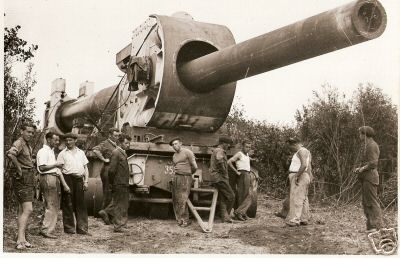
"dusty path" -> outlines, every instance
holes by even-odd
[[[225,224],[216,219],[213,232],[208,234],[202,233],[200,228],[195,221],[187,228],[177,227],[174,220],[167,220],[149,219],[141,217],[131,217],[128,223],[129,231],[125,233],[113,233],[111,227],[104,225],[100,219],[89,217],[89,230],[94,236],[69,235],[62,233],[61,223],[58,223],[57,233],[58,239],[45,239],[39,235],[39,218],[33,216],[29,231],[29,240],[36,246],[29,252],[41,252],[102,253],[243,253],[306,254],[373,254],[373,253],[364,230],[364,221],[362,210],[357,206],[349,206],[341,209],[315,208],[312,211],[313,220],[311,225],[294,228],[286,227],[281,219],[274,216],[273,212],[279,209],[280,203],[260,195],[258,213],[256,218],[246,222],[237,222],[233,224]],[[6,211],[4,225],[4,252],[15,252],[14,245],[14,238],[16,231],[16,225],[15,214]],[[397,226],[397,214],[393,212],[385,212],[386,226]]]

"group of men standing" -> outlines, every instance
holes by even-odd
[[[40,234],[47,238],[58,238],[54,233],[56,226],[58,214],[61,206],[64,232],[70,234],[92,235],[88,232],[88,215],[84,195],[88,187],[89,174],[88,167],[89,162],[84,151],[76,147],[77,135],[68,132],[63,137],[66,146],[61,152],[58,148],[60,140],[59,135],[49,132],[45,135],[46,142],[38,152],[36,163],[40,178],[39,183],[45,209],[42,219]],[[33,210],[32,203],[34,198],[35,178],[35,170],[31,142],[37,126],[31,124],[22,124],[21,129],[21,137],[17,139],[6,153],[13,165],[11,171],[13,179],[13,188],[18,204],[18,234],[16,244],[16,249],[32,248],[32,244],[27,241],[25,232],[27,227],[29,217]],[[125,151],[129,146],[131,138],[123,134],[114,134],[119,131],[114,128],[110,130],[110,137],[94,149],[101,150],[107,149],[108,143],[114,148],[110,153],[105,154],[107,158],[103,158],[106,164],[102,177],[105,186],[105,193],[110,197],[105,199],[104,210],[109,213],[116,232],[121,232],[120,227],[126,223],[129,200],[128,188],[130,175]]]
[[[251,183],[256,175],[251,172],[250,165],[251,158],[249,154],[251,150],[251,143],[247,141],[242,142],[242,149],[228,160],[226,152],[234,142],[228,137],[220,137],[218,145],[212,152],[209,169],[212,184],[218,191],[218,201],[221,220],[228,223],[232,222],[231,212],[236,198],[237,204],[233,212],[233,218],[242,221],[248,220],[247,212],[252,203]],[[282,210],[274,215],[285,219],[285,223],[291,227],[309,224],[310,215],[309,210],[308,189],[313,178],[311,163],[312,159],[311,152],[303,146],[299,138],[290,138],[285,142],[293,155],[290,162],[288,179],[290,183],[289,193],[283,203]],[[362,202],[364,213],[367,219],[366,225],[368,233],[376,231],[382,226],[382,214],[377,193],[377,188],[379,184],[379,178],[377,167],[380,153],[378,144],[373,139],[375,132],[370,126],[363,126],[358,129],[359,137],[362,142],[361,149],[361,158],[358,166],[354,171],[358,176],[362,189]],[[186,202],[189,197],[191,184],[191,175],[198,169],[193,152],[182,147],[182,142],[178,137],[169,142],[175,151],[173,159],[175,173],[173,193],[174,209],[179,226],[186,227],[190,222]],[[228,173],[228,166],[234,171],[234,175]],[[239,178],[235,179],[236,174]]]
[[[289,177],[290,185],[289,194],[283,203],[283,206],[280,212],[275,212],[275,215],[284,219],[289,226],[307,225],[309,222],[309,212],[308,189],[313,177],[311,169],[311,153],[301,143],[299,139],[295,138],[291,138],[287,142],[290,149],[294,152],[289,169]],[[362,203],[363,208],[366,219],[366,232],[369,233],[375,232],[382,227],[382,213],[379,202],[377,191],[379,183],[379,176],[377,168],[380,152],[378,144],[373,139],[375,132],[373,128],[369,126],[363,126],[358,129],[358,134],[361,141],[360,152],[360,158],[358,162],[358,167],[354,169],[354,173],[356,173],[359,181],[361,183]]]
[[[61,203],[64,232],[70,234],[80,234],[91,235],[88,231],[88,216],[84,193],[88,187],[89,174],[88,169],[88,160],[84,152],[76,146],[77,136],[69,132],[63,136],[66,147],[60,153],[58,147],[60,139],[57,134],[50,132],[45,135],[46,142],[37,154],[37,169],[40,175],[40,185],[45,205],[45,210],[40,233],[46,238],[56,238],[54,232]],[[250,168],[250,157],[251,143],[246,141],[242,143],[242,149],[228,160],[226,152],[234,142],[228,137],[219,137],[218,146],[212,151],[209,168],[211,183],[218,191],[218,205],[222,222],[232,223],[231,213],[234,206],[235,196],[238,201],[237,206],[233,213],[233,218],[242,221],[248,220],[247,211],[252,203],[251,182],[255,180]],[[93,149],[97,157],[104,162],[101,174],[104,198],[102,209],[99,214],[106,224],[114,224],[114,232],[123,232],[127,224],[127,213],[129,205],[129,180],[130,174],[126,152],[132,139],[128,135],[119,133],[118,129],[112,127],[109,131],[109,138]],[[30,143],[37,127],[31,124],[23,124],[21,128],[21,137],[17,139],[6,153],[13,165],[11,172],[13,179],[13,186],[18,205],[18,233],[16,248],[21,249],[33,247],[26,239],[25,231],[32,208],[35,181],[34,177],[35,171]],[[292,138],[286,141],[290,149],[294,152],[289,169],[290,192],[283,204],[282,210],[274,214],[283,218],[289,226],[308,225],[309,218],[308,188],[313,177],[311,167],[311,153],[301,143],[300,139]],[[373,139],[375,132],[370,126],[359,127],[359,137],[363,141],[361,165],[355,169],[362,184],[362,202],[369,232],[375,231],[380,228],[382,215],[377,194],[379,179],[377,168],[379,156],[379,147]],[[185,227],[190,224],[187,202],[192,184],[192,176],[198,169],[195,157],[192,151],[183,147],[181,138],[174,138],[170,143],[175,152],[173,156],[174,172],[172,195],[175,216],[179,226]],[[230,183],[228,167],[239,177],[236,184]]]
[[[219,137],[218,146],[213,150],[210,161],[210,179],[212,186],[218,190],[218,202],[219,212],[222,222],[232,223],[231,213],[234,206],[235,197],[235,193],[230,183],[228,171],[228,165],[234,170],[239,178],[238,184],[233,186],[236,190],[239,202],[237,207],[233,213],[233,218],[239,220],[243,221],[248,219],[247,210],[250,206],[252,202],[251,189],[251,176],[249,152],[251,148],[251,143],[247,142],[243,143],[242,150],[235,154],[232,158],[228,160],[226,153],[233,143],[230,137]],[[192,183],[192,176],[198,169],[194,154],[191,150],[182,147],[182,142],[180,138],[175,138],[169,142],[174,150],[173,160],[175,175],[173,181],[173,187],[172,192],[174,212],[179,226],[185,227],[190,224],[188,209],[186,202],[188,200]]]

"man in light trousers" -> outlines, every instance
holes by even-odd
[[[45,211],[40,233],[43,236],[47,238],[57,238],[53,233],[55,229],[57,221],[58,213],[60,209],[60,197],[61,193],[60,180],[63,184],[65,192],[71,192],[65,182],[60,169],[63,165],[61,163],[57,163],[54,151],[54,147],[57,147],[59,143],[59,136],[51,131],[45,134],[46,142],[37,154],[37,168],[40,175],[40,186],[44,201],[45,207]]]
[[[289,168],[290,193],[289,202],[289,212],[286,218],[286,224],[290,226],[308,225],[309,215],[308,188],[312,179],[311,164],[311,155],[310,151],[303,147],[299,139],[295,138],[292,138],[287,141],[287,143],[290,149],[295,152],[292,158],[291,164]]]

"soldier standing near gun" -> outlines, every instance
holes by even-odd
[[[251,185],[251,179],[252,181],[251,174],[250,163],[251,157],[250,159],[249,153],[251,149],[251,143],[246,141],[242,142],[242,150],[238,152],[232,157],[228,160],[228,164],[233,171],[239,176],[237,187],[237,192],[238,196],[237,198],[238,202],[238,206],[234,212],[235,217],[237,220],[244,221],[248,219],[248,217],[246,213],[252,202],[252,197],[250,189]],[[236,167],[237,168],[232,164],[235,163]]]
[[[89,163],[87,158],[84,152],[76,146],[77,136],[71,132],[64,135],[67,148],[60,152],[57,159],[57,162],[63,164],[62,170],[65,180],[71,191],[70,194],[64,190],[62,193],[62,208],[64,232],[70,234],[74,234],[76,233],[86,235],[91,235],[88,231],[88,217],[86,203],[84,199],[84,193],[87,189],[89,176],[87,164]]]
[[[16,245],[16,249],[32,248],[32,246],[26,239],[26,230],[29,217],[33,209],[32,204],[34,196],[34,165],[32,157],[32,149],[29,144],[36,130],[36,126],[32,124],[23,124],[21,127],[21,136],[13,143],[11,148],[7,151],[7,157],[10,158],[14,166],[11,171],[13,179],[13,185],[14,191],[18,204],[18,217],[17,221],[18,229],[18,235]]]
[[[190,191],[192,184],[192,174],[196,172],[197,168],[198,168],[195,159],[195,157],[192,151],[182,147],[182,143],[180,138],[175,138],[169,142],[173,148],[175,152],[173,156],[174,172],[175,173],[172,192],[173,204],[176,220],[178,221],[178,225],[182,227],[186,227],[190,224],[188,208],[186,203],[189,197]]]
[[[366,225],[368,233],[374,232],[381,228],[382,220],[382,214],[377,194],[377,188],[379,184],[379,176],[377,168],[380,152],[378,144],[374,141],[373,137],[375,133],[374,129],[368,126],[363,126],[358,129],[360,140],[362,141],[361,148],[361,161],[359,165],[355,170],[355,173],[358,173],[358,179],[360,180],[362,187],[362,202],[364,213],[367,219]]]
[[[56,162],[56,156],[55,158],[54,148],[58,146],[59,142],[59,136],[49,131],[45,136],[46,142],[37,154],[37,167],[40,174],[40,186],[44,201],[45,210],[40,233],[43,236],[47,238],[58,238],[52,234],[56,226],[58,214],[60,207],[60,192],[61,194],[60,181],[62,184],[65,192],[69,193],[70,189],[66,183],[60,169],[63,164]]]
[[[131,137],[122,133],[118,138],[118,145],[112,152],[108,173],[108,177],[111,191],[111,201],[105,209],[98,211],[105,224],[109,225],[110,223],[114,223],[114,232],[121,233],[125,231],[121,228],[126,225],[128,217],[129,199],[129,181],[130,173],[125,150],[129,148]]]
[[[289,204],[289,212],[286,218],[286,225],[292,226],[307,225],[309,216],[308,188],[310,183],[312,179],[311,164],[311,155],[310,151],[303,147],[299,139],[295,138],[290,138],[287,142],[291,150],[297,152],[293,155],[289,170],[290,191]]]
[[[93,148],[93,151],[100,160],[104,162],[103,168],[101,170],[100,175],[102,183],[103,193],[103,198],[102,209],[105,209],[111,201],[111,192],[109,184],[108,174],[111,155],[112,155],[112,151],[116,148],[117,144],[116,143],[118,139],[119,131],[117,128],[109,128],[109,138],[103,141],[98,145]]]
[[[232,209],[235,196],[233,191],[229,183],[228,172],[228,168],[226,152],[232,143],[232,139],[228,137],[221,136],[219,139],[219,144],[213,151],[210,162],[210,175],[212,184],[218,191],[218,199],[220,214],[222,222],[232,223],[233,221],[230,217],[230,213]]]

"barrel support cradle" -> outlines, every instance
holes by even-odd
[[[217,201],[218,193],[217,189],[213,188],[207,188],[209,189],[201,188],[191,188],[191,192],[197,193],[201,192],[202,193],[213,193],[211,205],[210,207],[198,207],[194,206],[190,200],[190,199],[187,200],[187,204],[191,212],[195,217],[203,232],[208,233],[212,232],[216,206]],[[203,221],[198,212],[199,211],[209,211],[209,218],[207,223]]]

